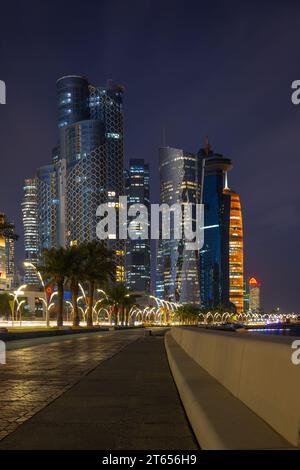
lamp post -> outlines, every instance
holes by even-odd
[[[26,262],[25,260],[24,265],[25,267],[29,267],[33,268],[36,272],[39,278],[44,291],[45,298],[46,302],[46,325],[48,328],[50,324],[49,313],[49,305],[47,293],[45,283],[40,272],[38,270],[36,266],[29,262]]]
[[[25,284],[23,285],[21,285],[14,293],[10,293],[10,294],[13,298],[12,316],[12,327],[14,323],[15,303],[17,302],[19,308],[18,296],[24,295],[23,290],[26,289],[27,285]],[[18,310],[17,311],[18,313]]]
[[[19,312],[19,317],[20,327],[22,324],[22,311],[20,309],[22,305],[26,303],[25,299],[24,301],[23,299],[22,301],[18,303],[17,310],[16,314],[17,313]],[[16,319],[17,321],[17,318]]]

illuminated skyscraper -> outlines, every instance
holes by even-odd
[[[123,117],[123,88],[110,83],[105,87],[96,87],[88,82],[84,77],[71,75],[60,78],[57,82],[57,89],[59,117],[58,121],[59,133],[59,158],[65,167],[65,189],[61,191],[65,207],[65,218],[61,226],[61,231],[65,223],[65,240],[67,245],[72,245],[95,239],[97,222],[96,213],[97,207],[102,203],[107,202],[118,209],[118,197],[124,195],[124,140]],[[116,240],[109,242],[116,255],[117,261],[117,281],[124,281],[125,244],[123,240]]]
[[[248,312],[250,308],[250,291],[249,284],[248,280],[245,280],[245,276],[244,279],[244,312]]]
[[[6,283],[9,288],[12,288],[16,286],[15,258],[15,242],[19,239],[15,232],[15,225],[9,222],[5,214],[0,213],[0,237],[3,242],[4,239],[5,249],[5,253],[6,275]]]
[[[250,311],[253,312],[258,312],[261,308],[261,284],[255,277],[251,277],[249,280],[250,300]]]
[[[186,153],[181,150],[167,147],[160,149],[160,175],[161,181],[160,202],[171,205],[175,203],[202,203],[204,207],[204,243],[200,252],[183,250],[184,244],[183,240],[173,240],[171,232],[171,239],[159,241],[157,255],[157,274],[156,295],[162,298],[185,302],[199,303],[203,308],[217,308],[222,305],[228,308],[234,308],[239,312],[243,312],[243,231],[241,207],[239,197],[236,193],[228,188],[227,175],[232,168],[231,160],[212,151],[207,137],[205,145],[196,155]]]
[[[0,290],[6,290],[7,288],[7,283],[6,264],[6,246],[5,237],[2,231],[0,231]]]
[[[35,178],[31,179],[26,179],[24,183],[24,193],[22,205],[24,235],[25,257],[25,261],[35,266],[39,263],[40,249],[38,227],[37,197],[37,182]],[[25,273],[24,280],[25,284],[35,287],[40,287],[40,281],[34,268],[29,265],[25,267]]]
[[[123,104],[123,88],[109,82],[106,87],[96,87],[90,84],[86,78],[74,75],[61,77],[57,82],[58,122],[59,135],[58,144],[53,151],[51,164],[38,169],[35,178],[35,198],[37,223],[37,259],[44,248],[75,245],[96,239],[96,227],[98,222],[96,212],[99,205],[107,202],[118,209],[118,197],[125,195],[123,167],[124,155]],[[124,281],[125,277],[124,265],[125,261],[125,240],[109,240],[110,247],[114,250],[117,262],[116,281]],[[32,239],[28,240],[29,235],[25,233],[26,237],[25,245],[26,257],[34,258]],[[22,209],[25,216],[24,230],[29,233],[25,201]],[[29,200],[28,185],[25,185],[24,201]]]
[[[240,199],[237,193],[229,189],[225,188],[224,190],[224,194],[229,196],[230,200],[230,210],[229,233],[229,299],[236,307],[237,313],[243,312],[244,308],[244,255],[243,232],[243,227],[241,206]]]
[[[151,274],[150,265],[150,259],[151,255],[149,233],[148,234],[148,239],[140,239],[134,240],[128,239],[126,243],[126,284],[129,289],[135,291],[150,293]],[[143,159],[131,159],[129,169],[126,173],[126,190],[128,206],[135,204],[142,204],[146,206],[150,215],[150,200],[149,177],[149,165],[145,163]],[[137,237],[139,236],[140,226],[137,224],[135,232]],[[148,220],[144,222],[149,225]]]
[[[175,230],[174,223],[171,223],[170,240],[162,240],[158,241],[157,266],[156,295],[161,298],[168,300],[184,303],[192,303],[199,304],[200,300],[199,284],[198,253],[195,251],[186,249],[184,236],[180,239],[175,239],[174,234]],[[160,203],[171,206],[176,203],[182,205],[185,203],[195,204],[200,202],[201,166],[198,165],[199,160],[197,156],[179,149],[168,147],[164,147],[159,149],[160,177]],[[192,223],[195,224],[194,218]]]
[[[55,248],[59,246],[59,208],[58,185],[57,163],[53,163],[52,165],[43,166],[37,170],[36,178],[37,186],[37,204],[38,224],[39,248],[40,254],[44,248]]]
[[[209,144],[208,139],[206,139],[205,147],[198,152],[202,160],[204,169],[203,182],[202,201],[204,205],[204,244],[200,254],[200,281],[201,303],[204,308],[215,308],[221,305],[229,306],[230,299],[229,260],[229,238],[230,216],[230,196],[223,191],[226,186],[227,173],[232,167],[231,160],[220,154],[213,152]]]

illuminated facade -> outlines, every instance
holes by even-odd
[[[261,284],[255,277],[251,277],[249,280],[250,301],[250,311],[252,312],[256,312],[260,311],[261,307]]]
[[[0,232],[0,290],[6,290],[7,288],[7,284],[6,265],[6,246],[4,234]]]
[[[126,242],[126,285],[130,290],[135,291],[150,293],[151,276],[150,261],[151,256],[150,239],[139,239],[133,240],[129,238]],[[143,159],[131,159],[129,163],[129,169],[126,173],[126,190],[128,207],[134,204],[141,204],[145,205],[150,213],[150,200],[149,177],[149,165],[145,163]],[[136,225],[135,236],[139,237],[140,226]],[[149,225],[148,219],[144,222]]]
[[[199,304],[200,300],[199,281],[198,256],[197,252],[185,249],[185,239],[174,239],[174,224],[171,224],[170,236],[170,240],[159,240],[157,252],[157,263],[156,294],[159,298],[184,303],[190,303]],[[164,147],[159,149],[160,175],[160,203],[169,205],[170,206],[176,203],[182,204],[186,203],[195,204],[200,202],[200,198],[201,166],[199,167],[197,156],[179,149],[168,147]]]
[[[110,83],[105,87],[96,87],[90,84],[85,77],[71,75],[60,78],[57,83],[58,124],[59,134],[58,145],[53,151],[51,164],[38,169],[34,179],[35,183],[35,197],[33,193],[32,184],[25,184],[23,208],[26,260],[35,263],[44,248],[75,245],[96,239],[96,228],[98,221],[95,213],[99,205],[107,202],[116,207],[119,196],[125,195],[123,167],[124,156],[123,103],[123,88]],[[109,241],[110,247],[114,250],[117,262],[116,280],[125,281],[125,241],[116,239]],[[29,213],[29,204],[32,209],[34,196],[35,198],[35,215]],[[37,221],[37,237],[33,227],[34,216]],[[26,273],[27,280],[31,277]],[[31,195],[28,189],[31,185]]]
[[[204,308],[217,308],[221,305],[229,307],[230,301],[229,291],[230,287],[229,272],[229,236],[230,214],[230,198],[228,194],[224,194],[224,188],[226,187],[227,173],[232,167],[231,160],[220,154],[215,153],[211,148],[207,138],[206,140],[205,147],[198,152],[202,160],[204,171],[203,179],[202,202],[204,205],[204,244],[200,254],[200,281],[201,303]]]
[[[249,312],[250,308],[250,293],[249,284],[248,280],[245,280],[245,277],[244,280],[244,312]]]
[[[5,264],[6,284],[8,288],[12,288],[16,286],[15,258],[15,242],[17,241],[18,237],[15,232],[15,225],[9,222],[5,214],[0,213],[0,230],[1,248],[1,252],[3,252],[3,243],[4,245],[4,253],[1,254],[1,261],[0,278],[4,278],[2,268],[4,258],[5,256]]]
[[[35,266],[39,263],[40,249],[38,227],[37,197],[37,181],[34,177],[33,179],[26,179],[23,188],[24,192],[22,204],[23,225],[24,231],[25,261]],[[26,266],[24,280],[25,284],[36,287],[40,287],[40,281],[34,268],[30,266]]]
[[[61,193],[65,200],[65,239],[67,245],[72,245],[95,239],[97,222],[96,211],[99,204],[107,202],[117,208],[119,197],[124,195],[124,140],[123,117],[123,88],[110,83],[105,87],[96,87],[90,84],[84,77],[76,76],[67,76],[57,80],[59,143],[59,159],[65,163],[65,191]],[[125,281],[125,241],[116,239],[108,242],[115,253],[117,261],[117,270],[116,277],[117,281]]]
[[[37,171],[36,177],[37,187],[37,204],[38,224],[39,246],[39,252],[42,253],[42,250],[46,248],[48,249],[58,247],[59,235],[59,209],[58,186],[58,178],[56,164],[54,164],[41,167]]]
[[[204,207],[204,243],[201,252],[184,250],[184,240],[177,240],[172,237],[172,226],[170,240],[162,240],[158,241],[157,258],[157,272],[156,295],[161,298],[182,302],[198,303],[204,308],[215,308],[226,307],[241,313],[244,308],[243,228],[241,206],[238,194],[228,188],[228,173],[232,168],[232,163],[230,159],[214,152],[206,138],[205,145],[196,155],[184,152],[183,150],[166,147],[160,149],[160,202],[170,206],[175,203],[202,203]]]
[[[244,254],[243,231],[242,213],[239,195],[235,192],[229,189],[224,189],[224,194],[230,196],[230,211],[229,234],[229,299],[236,307],[237,313],[243,312],[244,308]]]

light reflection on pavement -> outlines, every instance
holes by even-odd
[[[113,356],[128,344],[142,336],[146,332],[139,330],[128,330],[128,331],[86,335],[78,337],[74,336],[65,340],[53,341],[20,349],[8,349],[6,359],[7,365],[0,365],[0,441],[19,426],[75,384],[85,375],[96,367],[100,363]]]

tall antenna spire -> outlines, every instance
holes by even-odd
[[[224,188],[225,190],[229,190],[230,189],[228,185],[228,173],[229,172],[225,171],[224,176]]]
[[[208,136],[206,134],[205,139],[204,151],[206,156],[208,156],[211,151],[211,145],[210,145]]]

